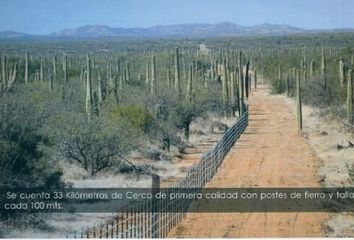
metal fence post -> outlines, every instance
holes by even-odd
[[[159,238],[159,212],[157,200],[153,200],[152,203],[152,225],[151,223],[152,229],[152,238]],[[152,177],[152,193],[154,197],[160,190],[160,176],[159,176],[155,174]]]

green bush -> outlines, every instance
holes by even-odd
[[[286,90],[286,86],[285,81],[282,81],[278,79],[274,79],[276,80],[270,80],[271,93],[272,92],[274,94],[281,94],[285,92]]]
[[[130,122],[133,127],[141,130],[146,131],[152,123],[153,121],[153,116],[146,110],[142,107],[137,105],[119,105],[112,110],[111,115],[113,121],[116,122],[122,121],[122,120]]]

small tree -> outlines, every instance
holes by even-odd
[[[93,176],[102,170],[114,167],[120,167],[124,158],[124,154],[130,151],[134,146],[133,141],[129,140],[138,136],[131,131],[132,128],[128,122],[115,123],[105,118],[93,118],[89,121],[85,120],[85,114],[69,113],[64,116],[58,117],[52,122],[51,127],[46,130],[51,137],[55,146],[55,152],[58,156],[78,165],[86,170]]]

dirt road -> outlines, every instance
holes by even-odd
[[[304,137],[298,133],[294,114],[280,97],[270,95],[264,85],[260,85],[258,90],[253,92],[250,98],[250,119],[248,128],[227,156],[214,178],[206,187],[320,187],[316,174],[318,160]],[[325,236],[325,225],[328,215],[324,213],[196,213],[190,213],[179,225],[170,232],[169,237],[318,237]]]

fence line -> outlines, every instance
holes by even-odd
[[[171,200],[168,199],[155,202],[151,200],[144,201],[136,204],[128,211],[117,213],[115,218],[102,225],[87,230],[83,230],[80,235],[74,237],[87,238],[165,238],[170,230],[174,227],[179,224],[182,219],[186,217],[186,214],[193,200],[187,199],[177,199]],[[191,189],[190,193],[199,193],[202,189],[213,177],[217,171],[226,155],[242,134],[248,125],[249,112],[247,107],[245,112],[232,127],[227,130],[221,140],[217,143],[215,147],[205,153],[202,157],[200,162],[192,166],[188,171],[185,177],[176,184],[167,189],[167,194],[174,192],[181,188],[186,189]]]

